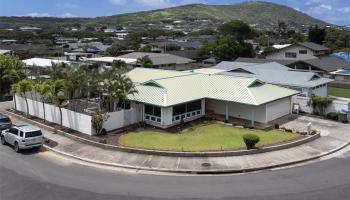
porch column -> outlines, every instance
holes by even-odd
[[[228,123],[229,117],[229,109],[228,102],[225,102],[225,123]]]
[[[251,126],[254,127],[255,127],[255,107],[254,105],[251,109]]]

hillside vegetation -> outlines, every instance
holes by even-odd
[[[0,17],[0,27],[4,27],[10,25],[35,25],[43,27],[48,26],[87,25],[109,25],[132,24],[166,23],[181,20],[187,22],[193,22],[196,20],[209,20],[217,24],[229,21],[234,19],[238,19],[250,24],[258,24],[266,26],[276,25],[279,21],[283,21],[288,24],[297,26],[306,25],[312,25],[317,24],[321,26],[329,25],[327,23],[309,16],[292,8],[272,3],[262,2],[246,2],[232,5],[216,5],[194,4],[156,10],[102,17],[92,18],[89,19],[85,18],[63,19],[55,18],[41,18],[19,17]]]

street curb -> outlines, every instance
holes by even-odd
[[[320,132],[314,135],[310,135],[303,138],[292,141],[290,141],[279,144],[262,147],[257,149],[247,150],[220,151],[202,152],[176,152],[156,150],[144,149],[135,148],[123,146],[119,146],[101,143],[93,141],[74,135],[65,132],[61,130],[58,130],[52,127],[47,125],[17,114],[10,111],[5,111],[10,115],[14,115],[17,117],[35,124],[38,126],[43,127],[50,130],[55,132],[60,135],[64,136],[76,141],[89,145],[105,149],[124,152],[130,153],[134,153],[146,155],[168,156],[171,157],[220,157],[237,156],[250,155],[255,154],[264,153],[286,149],[302,145],[308,143],[317,139],[321,137]]]
[[[172,170],[164,168],[141,167],[137,167],[130,165],[124,165],[93,160],[73,155],[50,147],[46,145],[43,145],[45,148],[57,154],[76,159],[82,161],[90,163],[95,164],[106,166],[122,168],[137,170],[151,171],[158,172],[177,173],[190,174],[229,174],[251,172],[264,170],[282,167],[298,164],[318,159],[325,156],[329,155],[341,150],[349,145],[349,142],[343,145],[325,153],[305,159],[301,160],[272,165],[268,166],[248,168],[244,169],[236,169],[214,170]]]
[[[213,170],[189,170],[191,169],[178,170],[180,169],[172,170],[164,168],[140,167],[136,167],[131,165],[125,165],[94,160],[81,157],[61,151],[50,147],[44,144],[43,147],[57,154],[76,159],[82,161],[94,164],[122,168],[137,170],[151,171],[160,172],[174,173],[193,174],[219,174],[240,173],[257,171],[276,168],[297,164],[317,159],[334,153],[344,148],[350,144],[346,142],[346,144],[324,153],[305,159],[289,162],[278,164],[268,165],[270,166],[257,167],[242,169],[235,169]],[[30,119],[28,119],[22,116],[18,116],[18,115],[8,111],[7,112],[22,118],[25,120],[38,124],[47,128],[51,130],[56,130],[49,126],[40,123]],[[76,137],[78,136],[73,136]]]

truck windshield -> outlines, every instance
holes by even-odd
[[[42,135],[42,133],[39,129],[38,131],[28,132],[25,133],[25,138],[28,138],[40,136]]]

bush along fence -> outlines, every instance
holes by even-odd
[[[76,112],[65,108],[61,108],[61,113],[58,107],[52,104],[43,103],[39,101],[36,101],[31,99],[27,99],[28,103],[29,115],[44,119],[44,112],[45,114],[45,120],[59,125],[61,124],[61,118],[62,120],[62,126],[85,134],[92,135],[97,134],[93,125],[92,116],[87,114]],[[140,121],[140,115],[137,109],[132,108],[128,110],[119,110],[121,111],[107,113],[108,117],[104,122],[102,128],[107,131],[111,131],[117,129],[136,123]],[[14,106],[16,110],[27,114],[27,105],[25,100],[23,97],[16,95],[15,100]],[[101,130],[97,131],[100,132]]]
[[[294,96],[292,99],[293,106],[293,110],[295,105],[299,105],[299,111],[303,113],[307,113],[321,115],[328,117],[329,119],[342,121],[345,122],[349,119],[350,119],[350,113],[345,113],[342,111],[349,111],[350,109],[350,103],[349,101],[334,99],[328,98],[330,97],[319,99],[321,98],[315,98],[313,99],[309,97]],[[346,120],[341,120],[345,118]]]

